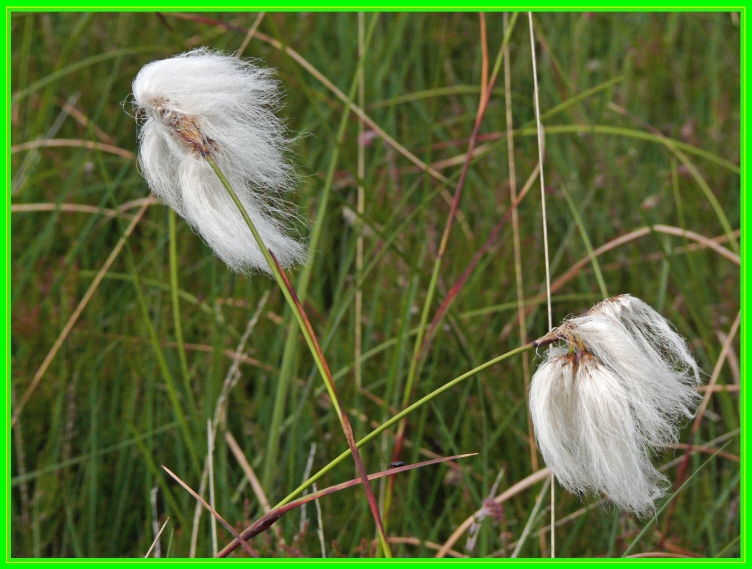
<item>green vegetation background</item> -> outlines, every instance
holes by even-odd
[[[176,287],[170,280],[170,216],[164,206],[151,204],[31,394],[12,431],[12,555],[16,557],[142,557],[154,539],[154,511],[158,525],[170,518],[161,540],[161,556],[188,556],[195,501],[158,467],[164,464],[197,490],[207,449],[206,429],[246,324],[261,306],[218,432],[214,460],[216,507],[239,530],[262,514],[258,499],[226,441],[226,431],[235,438],[273,505],[300,484],[314,443],[313,473],[347,447],[305,345],[288,340],[289,313],[271,278],[232,274],[179,217],[176,224]],[[710,377],[740,307],[738,264],[693,238],[654,231],[615,246],[590,263],[584,234],[595,249],[648,224],[684,228],[737,253],[740,206],[739,158],[740,34],[738,15],[725,13],[619,14],[535,14],[541,107],[547,129],[545,168],[552,279],[581,267],[553,292],[554,321],[584,311],[607,294],[629,293],[644,299],[672,321]],[[258,35],[243,52],[276,69],[287,95],[283,115],[296,138],[293,156],[303,180],[292,199],[311,223],[317,217],[335,147],[339,150],[318,245],[314,253],[306,304],[358,437],[400,410],[418,322],[448,209],[440,190],[454,191],[477,111],[484,62],[478,14],[380,14],[365,56],[365,111],[383,131],[450,180],[443,186],[369,129],[358,139],[358,119],[351,113],[341,142],[336,135],[346,106],[313,73]],[[12,389],[15,408],[141,202],[150,193],[136,163],[137,125],[128,98],[132,79],[144,64],[202,45],[236,52],[258,14],[202,14],[199,19],[166,14],[13,13],[11,21],[12,137]],[[454,466],[433,466],[397,476],[386,524],[396,556],[431,557],[458,525],[480,508],[503,470],[496,495],[543,467],[541,456],[531,456],[522,358],[515,358],[481,373],[411,415],[401,460],[411,464],[438,455],[478,452]],[[733,339],[716,383],[731,388],[714,392],[699,424],[684,479],[726,440],[732,441],[687,484],[633,551],[703,556],[739,556],[739,346]],[[475,269],[441,325],[423,364],[412,401],[483,362],[520,345],[512,225],[508,224]],[[503,67],[481,128],[480,153],[473,159],[430,317],[510,206]],[[348,93],[358,62],[358,14],[286,13],[265,15],[257,31],[294,50],[341,91]],[[588,496],[583,502],[557,486],[558,557],[620,556],[646,523]],[[540,482],[518,493],[482,521],[471,552],[463,535],[452,550],[473,556],[510,556],[530,517],[530,533],[518,555],[533,558],[547,554],[548,496]],[[528,18],[520,17],[511,35],[511,93],[518,192],[538,163]],[[528,342],[547,332],[540,190],[538,181],[518,209]],[[375,529],[362,490],[355,488],[320,500],[326,556],[371,556]],[[265,557],[321,556],[316,509],[308,505],[306,525],[297,509],[252,543]],[[362,391],[355,388],[354,357],[357,166],[359,140],[365,155],[364,265],[372,268],[363,283]],[[391,462],[396,429],[361,450],[368,471],[381,471]],[[489,67],[493,67],[504,33],[502,13],[486,14]],[[674,484],[685,449],[670,449],[656,458]],[[348,460],[318,482],[320,489],[356,476]],[[211,556],[211,530],[204,512],[198,535],[197,556]],[[176,332],[173,296],[178,297],[182,339]],[[219,526],[220,547],[232,537]]]

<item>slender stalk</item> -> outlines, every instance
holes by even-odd
[[[514,143],[511,86],[511,61],[508,43],[504,48],[504,76],[507,149],[509,168],[510,200],[514,204],[517,198],[516,169],[514,154]],[[519,221],[518,211],[516,207],[512,212],[513,248],[516,283],[518,322],[521,343],[527,342],[527,329],[524,308],[524,292],[522,268]],[[528,442],[531,459],[531,467],[534,472],[539,470],[537,447],[535,439],[532,418],[528,410],[527,414]],[[524,353],[522,358],[523,380],[526,395],[529,391],[530,379],[530,370],[528,353]],[[542,554],[546,549],[546,540],[545,535],[541,533],[540,542]],[[509,27],[509,14],[504,12],[504,25],[505,29]]]
[[[544,152],[544,135],[540,116],[539,93],[538,83],[533,20],[532,12],[528,12],[534,84],[534,97],[539,156],[541,189],[545,265],[546,273],[546,296],[547,300],[549,329],[553,329],[553,322],[551,300],[551,288],[546,209],[543,156]],[[555,483],[554,476],[552,472],[551,480],[551,558],[555,558]]]
[[[285,284],[279,269],[273,259],[269,250],[265,245],[259,233],[231,185],[212,157],[208,154],[205,158],[220,180],[243,217],[271,270],[273,276],[280,287],[288,303],[292,309],[293,313],[303,332],[304,337],[310,342],[310,338],[301,314],[297,308],[293,299]],[[317,365],[321,364],[317,359]]]
[[[298,323],[319,371],[323,378],[333,406],[337,414],[348,441],[348,445],[353,449],[353,455],[366,492],[379,533],[379,539],[386,557],[392,557],[390,548],[386,538],[380,514],[361,459],[357,450],[349,421],[340,406],[334,387],[334,383],[320,347],[301,305],[290,284],[272,253],[266,246],[251,219],[228,180],[211,156],[207,154],[205,158],[220,180],[243,217],[261,251],[264,256]]]
[[[297,295],[301,302],[305,301],[314,263],[313,257],[322,233],[329,198],[340,150],[348,122],[351,108],[354,104],[352,100],[356,93],[358,72],[364,63],[361,57],[347,97],[348,106],[342,114],[336,138],[336,143],[330,159],[322,191],[319,196],[318,210],[309,241],[309,262],[303,268],[297,281]],[[294,324],[290,321],[283,350],[282,364],[277,387],[267,445],[267,458],[262,477],[262,485],[269,491],[277,461],[276,458],[278,450],[285,404],[287,400],[287,394],[293,373],[297,351],[298,336],[294,332]],[[370,22],[364,45],[364,52],[368,48],[379,15],[375,13]]]

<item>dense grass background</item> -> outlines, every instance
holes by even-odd
[[[206,431],[241,335],[266,294],[218,432],[214,461],[216,508],[240,530],[262,514],[261,506],[224,437],[231,432],[274,505],[302,482],[313,443],[313,473],[347,447],[304,343],[288,339],[289,310],[271,278],[231,274],[180,218],[176,222],[177,288],[170,281],[170,217],[164,205],[151,205],[29,397],[12,432],[12,555],[48,557],[143,557],[154,538],[153,524],[170,518],[161,541],[161,556],[188,556],[195,501],[158,467],[165,464],[196,489],[207,450]],[[535,14],[541,107],[547,132],[545,167],[552,277],[554,281],[587,255],[584,233],[594,249],[647,224],[688,229],[738,253],[738,236],[729,242],[728,229],[739,230],[739,18],[733,14],[560,14]],[[12,156],[12,392],[20,401],[66,323],[122,235],[139,203],[115,217],[106,213],[149,194],[136,165],[137,131],[127,100],[132,79],[145,63],[203,45],[235,52],[259,14],[202,14],[200,22],[169,14],[12,14],[12,144],[49,139],[109,144],[124,152],[65,146],[14,149]],[[243,53],[277,69],[286,91],[285,119],[298,137],[293,150],[303,180],[293,201],[322,234],[313,255],[306,303],[358,437],[402,408],[414,337],[448,210],[438,181],[365,129],[365,267],[377,259],[363,286],[362,392],[356,389],[353,369],[355,262],[358,226],[346,212],[356,209],[358,122],[351,114],[342,141],[336,137],[345,106],[309,69],[257,36]],[[542,458],[531,456],[522,357],[488,369],[411,415],[401,460],[416,463],[431,454],[480,453],[455,467],[433,466],[396,477],[387,528],[396,556],[429,556],[483,502],[503,469],[496,495],[543,467]],[[483,61],[479,15],[469,14],[380,14],[365,59],[365,111],[383,130],[451,181],[442,188],[453,192],[472,127],[478,107]],[[644,299],[673,322],[709,375],[739,310],[739,267],[724,256],[681,236],[653,232],[615,247],[598,258],[602,285],[590,262],[553,293],[554,320],[581,313],[607,294],[629,293]],[[683,488],[669,517],[665,510],[633,551],[693,556],[739,556],[739,339],[732,340],[717,382],[730,390],[714,391],[693,442],[713,449],[732,441]],[[520,344],[512,224],[508,224],[458,296],[423,363],[412,402],[454,377]],[[482,154],[473,159],[430,316],[510,205],[503,67],[481,129]],[[266,14],[258,31],[293,49],[341,91],[348,93],[358,62],[358,14]],[[620,556],[647,522],[590,498],[582,501],[557,487],[557,556]],[[543,482],[519,492],[483,521],[471,552],[463,535],[452,549],[473,556],[509,556],[532,513],[531,532],[519,555],[548,555],[549,540],[536,534],[549,520],[547,492],[535,511]],[[527,16],[519,18],[511,36],[511,94],[518,191],[538,163]],[[320,500],[326,556],[370,556],[375,529],[362,491],[356,487]],[[547,332],[540,192],[538,181],[518,209],[524,298],[530,303],[527,342]],[[265,556],[321,556],[315,509],[310,505],[304,531],[298,509],[252,543]],[[361,451],[368,471],[382,470],[392,459],[395,429]],[[502,13],[486,14],[489,67],[493,66],[504,32]],[[669,449],[657,459],[674,483],[684,450]],[[351,478],[355,471],[349,459],[319,481],[319,489]],[[211,556],[211,532],[206,513],[202,515],[196,555]],[[335,148],[339,149],[326,210],[320,209]],[[178,297],[185,357],[182,363],[172,299]],[[691,455],[684,479],[710,456],[706,449]],[[685,144],[676,153],[661,137]],[[231,537],[220,525],[220,547]],[[90,211],[74,211],[72,204],[94,206]],[[579,228],[565,192],[582,220]],[[292,277],[300,288],[303,268]]]

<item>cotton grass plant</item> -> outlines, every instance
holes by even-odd
[[[133,81],[133,102],[147,117],[141,126],[139,159],[145,177],[154,193],[191,224],[231,269],[247,272],[260,269],[274,276],[297,318],[343,424],[351,452],[358,453],[349,422],[340,409],[327,364],[307,318],[282,268],[300,262],[306,253],[302,245],[290,237],[274,215],[291,214],[279,197],[290,188],[295,174],[284,158],[287,142],[282,124],[273,112],[279,103],[278,87],[269,72],[246,61],[203,48],[146,65]],[[650,452],[676,442],[678,417],[691,418],[700,396],[690,388],[699,384],[699,372],[682,339],[672,330],[668,322],[643,302],[626,294],[603,301],[582,317],[571,319],[533,344],[543,346],[559,339],[566,346],[549,348],[547,358],[534,375],[530,389],[530,410],[540,451],[565,488],[579,495],[602,491],[616,504],[641,516],[653,510],[655,500],[663,496],[667,481],[650,463]],[[384,552],[391,557],[378,510],[373,510]],[[376,505],[368,483],[364,482],[370,503]],[[359,455],[355,460],[365,482],[365,474]]]
[[[651,465],[651,454],[677,442],[680,421],[692,418],[701,397],[693,388],[701,384],[700,372],[683,339],[675,332],[667,321],[642,301],[627,294],[602,301],[582,316],[566,320],[562,325],[536,341],[536,345],[558,344],[547,350],[546,358],[533,376],[530,391],[530,408],[539,447],[547,464],[568,490],[579,495],[602,492],[621,508],[643,516],[654,512],[654,502],[664,495],[668,480]]]
[[[202,48],[145,66],[133,81],[133,101],[147,117],[141,128],[139,160],[145,177],[155,194],[191,224],[231,269],[246,272],[259,269],[274,275],[298,321],[337,411],[366,490],[384,553],[392,557],[385,532],[347,417],[340,409],[331,375],[308,319],[282,269],[304,260],[305,248],[286,234],[286,227],[277,217],[292,214],[279,197],[291,188],[295,173],[284,157],[288,140],[274,111],[279,102],[278,86],[269,73],[246,61]],[[700,396],[690,388],[699,385],[699,370],[683,342],[667,321],[643,302],[626,294],[601,302],[582,317],[571,319],[532,344],[537,347],[561,340],[563,347],[551,347],[530,384],[530,411],[540,452],[563,486],[577,495],[603,492],[618,506],[641,517],[654,510],[654,502],[664,495],[668,482],[651,464],[650,453],[678,440],[678,418],[692,418]],[[453,220],[451,212],[441,250]],[[550,319],[550,281],[546,276]],[[399,419],[394,417],[372,435]],[[539,126],[540,155],[542,161],[542,135]],[[426,396],[428,401],[447,387]]]
[[[291,267],[305,260],[306,250],[300,241],[290,236],[289,220],[295,216],[283,196],[295,187],[295,173],[286,156],[289,143],[284,125],[274,112],[280,105],[280,89],[272,70],[258,67],[251,62],[202,48],[168,59],[152,62],[144,67],[133,81],[133,102],[144,118],[140,131],[139,164],[154,194],[183,217],[231,269],[242,272],[257,271],[271,272],[268,262],[237,206],[206,158],[211,157],[227,179],[266,246],[273,250],[282,267]]]
[[[12,535],[14,555],[117,556],[159,555],[362,556],[553,556],[553,523],[556,556],[734,555],[738,547],[739,459],[732,447],[716,452],[739,426],[734,382],[735,244],[737,172],[733,142],[734,75],[728,52],[738,31],[724,14],[670,15],[509,14],[338,14],[89,14],[13,15],[12,125],[14,178],[13,231],[13,373]],[[529,21],[533,22],[541,112],[533,113]],[[191,513],[199,503],[229,523],[214,530]],[[708,60],[687,55],[685,42],[701,37],[711,48]],[[545,261],[540,199],[545,198],[552,255]],[[359,487],[368,472],[383,484],[367,503]],[[183,491],[159,468],[162,464],[210,502]],[[535,377],[528,394],[520,355],[531,357]],[[118,107],[130,91],[139,129]],[[423,463],[468,452],[480,453],[441,467]],[[680,429],[705,395],[690,436]],[[658,95],[673,86],[682,89],[670,107]],[[147,184],[167,209],[144,196]],[[76,310],[80,283],[91,284]],[[204,458],[211,474],[199,484]],[[45,325],[33,326],[36,304]]]
[[[281,211],[274,199],[258,197],[252,188],[266,188],[278,193],[288,188],[291,168],[281,157],[286,142],[272,107],[278,100],[276,84],[268,78],[269,74],[231,56],[199,50],[147,65],[134,80],[134,101],[150,115],[139,134],[142,145],[139,156],[147,179],[156,195],[166,195],[168,205],[194,225],[220,258],[236,270],[262,268],[273,275],[298,323],[321,375],[345,433],[375,521],[382,552],[387,558],[392,556],[377,504],[355,442],[349,420],[340,407],[333,380],[318,341],[302,306],[282,268],[301,259],[305,252],[299,244],[282,233],[277,222],[266,210]],[[247,251],[251,235],[255,247]],[[274,254],[269,245],[282,247]]]

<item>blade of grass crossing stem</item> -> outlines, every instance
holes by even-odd
[[[172,510],[173,515],[177,518],[178,522],[181,527],[189,527],[184,512],[173,493],[165,477],[154,461],[154,453],[149,449],[145,445],[141,435],[132,421],[128,421],[127,426],[141,454],[148,471],[153,475],[162,492],[162,496],[169,508],[165,508],[166,511]]]
[[[159,543],[160,538],[169,521],[169,516],[167,518],[159,530],[151,546],[143,558],[148,558],[151,553]],[[156,557],[156,552],[155,555]]]
[[[389,558],[393,557],[386,537],[386,533],[376,500],[369,482],[367,473],[357,448],[351,425],[347,416],[342,410],[335,390],[334,383],[329,368],[309,320],[301,304],[297,298],[285,274],[272,254],[273,259],[277,266],[279,272],[294,301],[308,331],[307,340],[326,385],[333,405],[339,418],[359,474],[363,483],[366,494],[377,528],[378,535],[384,555]]]
[[[363,479],[357,478],[328,487],[322,490],[318,490],[299,499],[276,507],[263,515],[241,533],[239,537],[247,541],[268,529],[286,513],[312,501],[317,501],[323,497],[363,483]],[[386,477],[390,477],[407,471],[477,455],[477,452],[438,458],[422,462],[389,469],[368,475],[367,479],[371,481]],[[236,549],[240,542],[237,536],[235,541],[231,542],[218,553],[216,557],[223,558]]]
[[[364,482],[364,487],[371,511],[379,533],[379,540],[386,557],[391,557],[391,551],[385,535],[383,524],[373,492],[368,483],[364,465],[357,449],[350,424],[339,403],[329,369],[309,321],[300,302],[285,275],[271,251],[267,249],[248,214],[228,181],[211,156],[205,157],[221,181],[241,213],[253,235],[286,299],[302,331],[313,357],[325,383],[334,408],[337,414],[351,450],[359,473]]]
[[[527,344],[497,357],[471,370],[438,388],[414,403],[381,425],[356,443],[357,448],[361,448],[365,444],[437,396],[465,380],[490,367],[505,360],[534,348],[533,344]],[[346,450],[301,485],[278,504],[275,508],[284,505],[292,500],[348,456],[351,451]]]
[[[676,491],[672,493],[666,501],[656,513],[651,520],[647,523],[622,555],[622,558],[627,557],[632,551],[637,544],[657,520],[658,517],[668,506],[691,480],[706,466],[727,446],[732,442],[729,441],[722,446],[697,469],[687,479]]]
[[[222,516],[208,503],[167,467],[162,464],[162,469],[165,471],[176,481],[190,494],[198,501],[212,514],[213,518],[219,520],[233,536],[246,550],[252,557],[258,557],[258,555]]]
[[[267,454],[261,481],[268,495],[271,495],[271,487],[277,466],[283,418],[288,393],[297,354],[298,335],[294,333],[294,323],[289,321],[283,351],[283,357],[278,382],[276,386],[271,422],[266,446]],[[349,104],[341,118],[334,147],[320,197],[315,221],[309,242],[309,258],[302,270],[297,282],[297,294],[301,302],[305,302],[317,248],[322,232],[330,194],[340,150],[349,120],[350,109]],[[358,84],[359,71],[363,65],[378,17],[375,13],[369,25],[364,48],[364,56],[360,58],[348,95],[350,103],[355,95]]]

